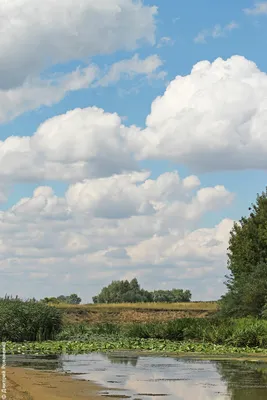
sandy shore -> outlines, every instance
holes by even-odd
[[[97,394],[101,388],[91,382],[80,380],[75,380],[69,375],[52,372],[39,371],[20,368],[12,367],[6,369],[6,388],[7,392],[6,396],[7,400],[86,400],[95,400],[104,399],[106,398]]]

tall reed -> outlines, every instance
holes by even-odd
[[[62,328],[62,315],[61,311],[55,308],[31,299],[24,301],[18,298],[7,297],[3,298],[0,298],[0,341],[12,341],[16,342],[29,341],[36,341],[53,340]]]
[[[105,336],[107,341],[109,337],[122,337],[144,339],[162,339],[174,341],[190,341],[226,345],[230,345],[238,347],[267,347],[267,320],[262,320],[249,318],[239,319],[205,318],[201,319],[197,318],[184,318],[171,321],[161,322],[114,324],[99,324],[95,325],[85,324],[75,324],[65,327],[59,337],[60,339],[71,340],[86,340],[95,336]]]

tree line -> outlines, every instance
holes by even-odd
[[[46,303],[61,304],[59,303],[71,304],[75,305],[76,304],[80,304],[81,302],[81,298],[76,294],[72,294],[68,296],[61,295],[57,297],[46,297],[43,299],[41,299],[42,302]]]
[[[128,280],[120,280],[114,281],[109,285],[103,288],[98,295],[93,297],[93,303],[97,304],[98,303],[128,303],[151,302],[164,302],[168,303],[183,302],[189,302],[191,299],[191,292],[188,290],[177,289],[167,290],[160,290],[148,291],[141,288],[136,277],[129,282]]]

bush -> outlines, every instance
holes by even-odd
[[[24,301],[18,298],[11,298],[8,297],[4,298],[0,298],[0,337],[1,341],[12,341],[16,342],[29,341],[41,341],[54,339],[56,335],[62,328],[62,315],[60,311],[55,308],[33,300]]]
[[[114,336],[120,334],[121,329],[119,325],[110,323],[104,323],[91,325],[88,323],[85,322],[77,324],[70,324],[66,325],[62,331],[57,335],[56,340],[73,340],[84,341],[95,336],[104,336],[106,337],[110,335]]]
[[[232,334],[227,341],[227,343],[238,347],[242,347],[246,346],[251,347],[266,347],[267,343],[267,321],[246,318],[242,319],[236,320]]]
[[[210,320],[205,319],[187,318],[183,318],[165,322],[149,323],[138,323],[130,324],[126,326],[125,331],[126,335],[131,337],[146,338],[164,339],[180,341],[184,340],[193,339],[202,339],[204,329],[211,324]]]

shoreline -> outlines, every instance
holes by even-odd
[[[6,399],[11,400],[92,400],[106,399],[108,398],[98,393],[105,388],[98,385],[93,382],[79,379],[79,380],[74,379],[71,374],[51,371],[42,371],[17,367],[6,367],[6,377],[7,381],[6,386],[7,391],[6,395]]]

